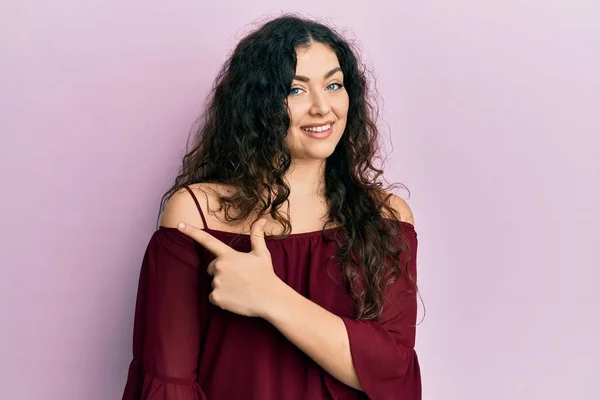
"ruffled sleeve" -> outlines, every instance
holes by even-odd
[[[197,381],[198,362],[204,324],[200,293],[204,290],[200,277],[199,246],[191,239],[174,229],[161,227],[153,235],[146,250],[141,267],[135,313],[133,340],[133,359],[131,363],[122,400],[192,400],[207,399]]]
[[[414,350],[415,342],[417,307],[416,291],[407,277],[403,276],[386,290],[386,297],[381,318],[377,321],[361,321],[349,318],[342,318],[346,326],[348,332],[353,363],[362,387],[369,398],[373,400],[421,400],[421,384],[420,369],[417,356]],[[410,250],[409,269],[412,276],[416,281],[416,266],[417,236],[411,224],[403,224]]]

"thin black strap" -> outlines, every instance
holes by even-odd
[[[208,227],[204,214],[197,198],[191,189],[190,189],[187,185],[183,187],[189,192],[193,199],[197,207],[203,223],[205,228],[209,228]]]

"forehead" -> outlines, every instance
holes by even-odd
[[[296,50],[297,57],[296,74],[306,76],[310,78],[314,77],[322,78],[324,74],[333,69],[340,66],[337,56],[333,50],[328,46],[321,43],[314,43],[307,47],[301,47]]]

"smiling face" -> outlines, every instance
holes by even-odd
[[[313,43],[309,46],[297,49],[297,63],[295,76],[287,101],[291,122],[286,139],[286,143],[294,159],[313,160],[323,160],[331,155],[341,138],[345,128],[349,104],[349,97],[343,85],[344,78],[339,62],[335,53],[330,47],[321,43]]]

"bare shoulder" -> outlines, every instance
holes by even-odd
[[[180,222],[188,223],[199,228],[204,228],[204,225],[200,216],[199,211],[190,193],[184,188],[182,188],[176,192],[168,199],[160,219],[160,225],[169,228],[175,228]]]
[[[192,196],[187,189],[183,188],[173,194],[167,202],[161,217],[161,226],[170,227],[175,227],[182,222],[188,223],[199,228],[205,228],[197,206]],[[229,195],[233,189],[225,185],[210,183],[198,183],[188,185],[196,198],[200,206],[205,217],[209,218],[208,210],[218,205],[220,195]]]
[[[405,222],[415,225],[414,216],[410,207],[407,201],[396,195],[392,194],[389,198],[389,206],[393,209],[395,216],[387,215],[388,218],[396,219]]]
[[[182,222],[190,224],[200,228],[205,228],[197,206],[192,196],[187,189],[182,188],[172,195],[167,202],[163,211],[160,224],[161,226],[175,228],[178,224]],[[210,184],[201,183],[189,185],[189,187],[193,192],[201,207],[206,207],[206,193],[210,192]]]

